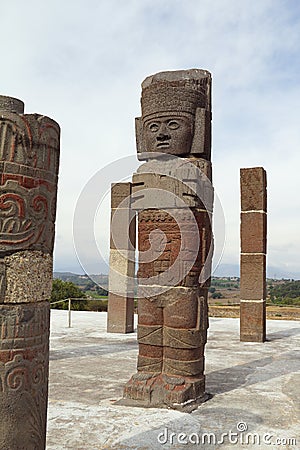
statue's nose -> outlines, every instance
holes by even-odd
[[[162,139],[169,139],[170,137],[166,124],[162,123],[160,127],[159,132],[157,138],[157,139],[161,140]]]

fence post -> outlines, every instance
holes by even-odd
[[[69,325],[68,325],[70,329],[71,327],[71,298],[69,298],[68,301],[68,313]]]

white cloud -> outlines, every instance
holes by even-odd
[[[145,77],[160,70],[199,67],[210,70],[213,75],[213,156],[215,185],[223,204],[227,221],[227,242],[224,258],[226,262],[238,262],[239,240],[239,167],[264,166],[268,172],[269,194],[269,229],[270,261],[272,265],[289,264],[300,272],[297,256],[300,252],[299,230],[299,122],[299,79],[300,5],[292,0],[264,0],[257,2],[250,0],[167,0],[132,0],[88,1],[78,0],[63,3],[57,0],[49,2],[12,0],[1,5],[0,27],[2,40],[0,81],[2,94],[15,96],[25,100],[27,112],[41,112],[52,117],[60,123],[62,130],[62,144],[57,227],[56,266],[61,269],[76,266],[71,236],[73,213],[80,191],[97,169],[114,160],[135,152],[134,117],[139,115],[140,84]]]

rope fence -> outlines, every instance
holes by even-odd
[[[84,298],[68,298],[66,299],[65,299],[53,302],[50,302],[50,308],[52,304],[53,305],[61,303],[68,301],[68,326],[70,329],[72,325],[71,324],[71,304],[73,300],[76,301],[84,300],[86,301],[88,299]]]

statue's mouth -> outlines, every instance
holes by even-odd
[[[159,148],[164,147],[169,147],[170,143],[167,141],[163,142],[161,142],[157,143],[157,147]]]

